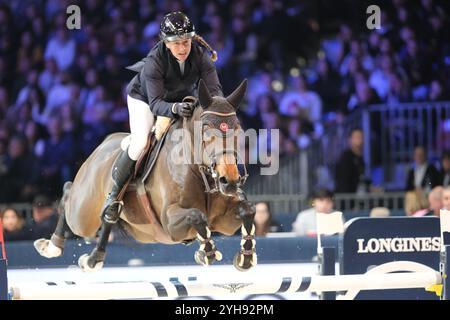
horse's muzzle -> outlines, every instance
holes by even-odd
[[[230,181],[230,182],[224,177],[220,177],[219,180],[220,191],[224,194],[229,195],[231,196],[236,194],[238,189],[239,180],[235,181]]]

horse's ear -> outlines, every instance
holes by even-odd
[[[210,106],[212,102],[212,98],[206,85],[202,78],[199,80],[198,93],[200,103],[203,108],[206,108]]]
[[[232,93],[225,99],[237,110],[244,97],[246,93],[247,87],[247,79],[244,79],[237,89],[235,89],[233,93]]]

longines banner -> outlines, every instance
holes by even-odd
[[[438,271],[439,269],[440,232],[439,217],[390,217],[388,218],[357,218],[348,222],[344,233],[340,240],[339,250],[340,258],[340,269],[342,274],[360,274],[365,273],[371,268],[391,261],[412,261],[426,265]],[[368,291],[362,291],[357,295],[356,299],[439,299],[436,295],[421,289],[404,289],[400,290]]]

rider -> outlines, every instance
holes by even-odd
[[[223,96],[222,89],[213,61],[217,60],[217,54],[206,41],[195,33],[195,28],[188,17],[181,12],[173,12],[164,16],[160,25],[160,41],[153,47],[145,58],[127,68],[138,73],[127,86],[127,98],[131,135],[130,143],[127,150],[123,150],[113,165],[112,176],[114,183],[106,201],[105,208],[113,208],[119,193],[134,170],[136,162],[146,146],[148,136],[154,121],[154,116],[163,116],[171,118],[182,117],[190,117],[193,112],[194,104],[187,102],[181,102],[185,96],[197,96],[197,86],[200,79],[204,80],[211,94]],[[117,220],[117,215],[112,219]]]

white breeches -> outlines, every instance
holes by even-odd
[[[129,113],[129,119],[131,134],[129,139],[129,144],[122,143],[122,149],[126,150],[127,145],[128,145],[128,153],[129,157],[133,160],[137,160],[145,148],[149,134],[154,122],[154,116],[151,111],[149,105],[142,101],[134,98],[128,95],[127,97],[127,101]]]

